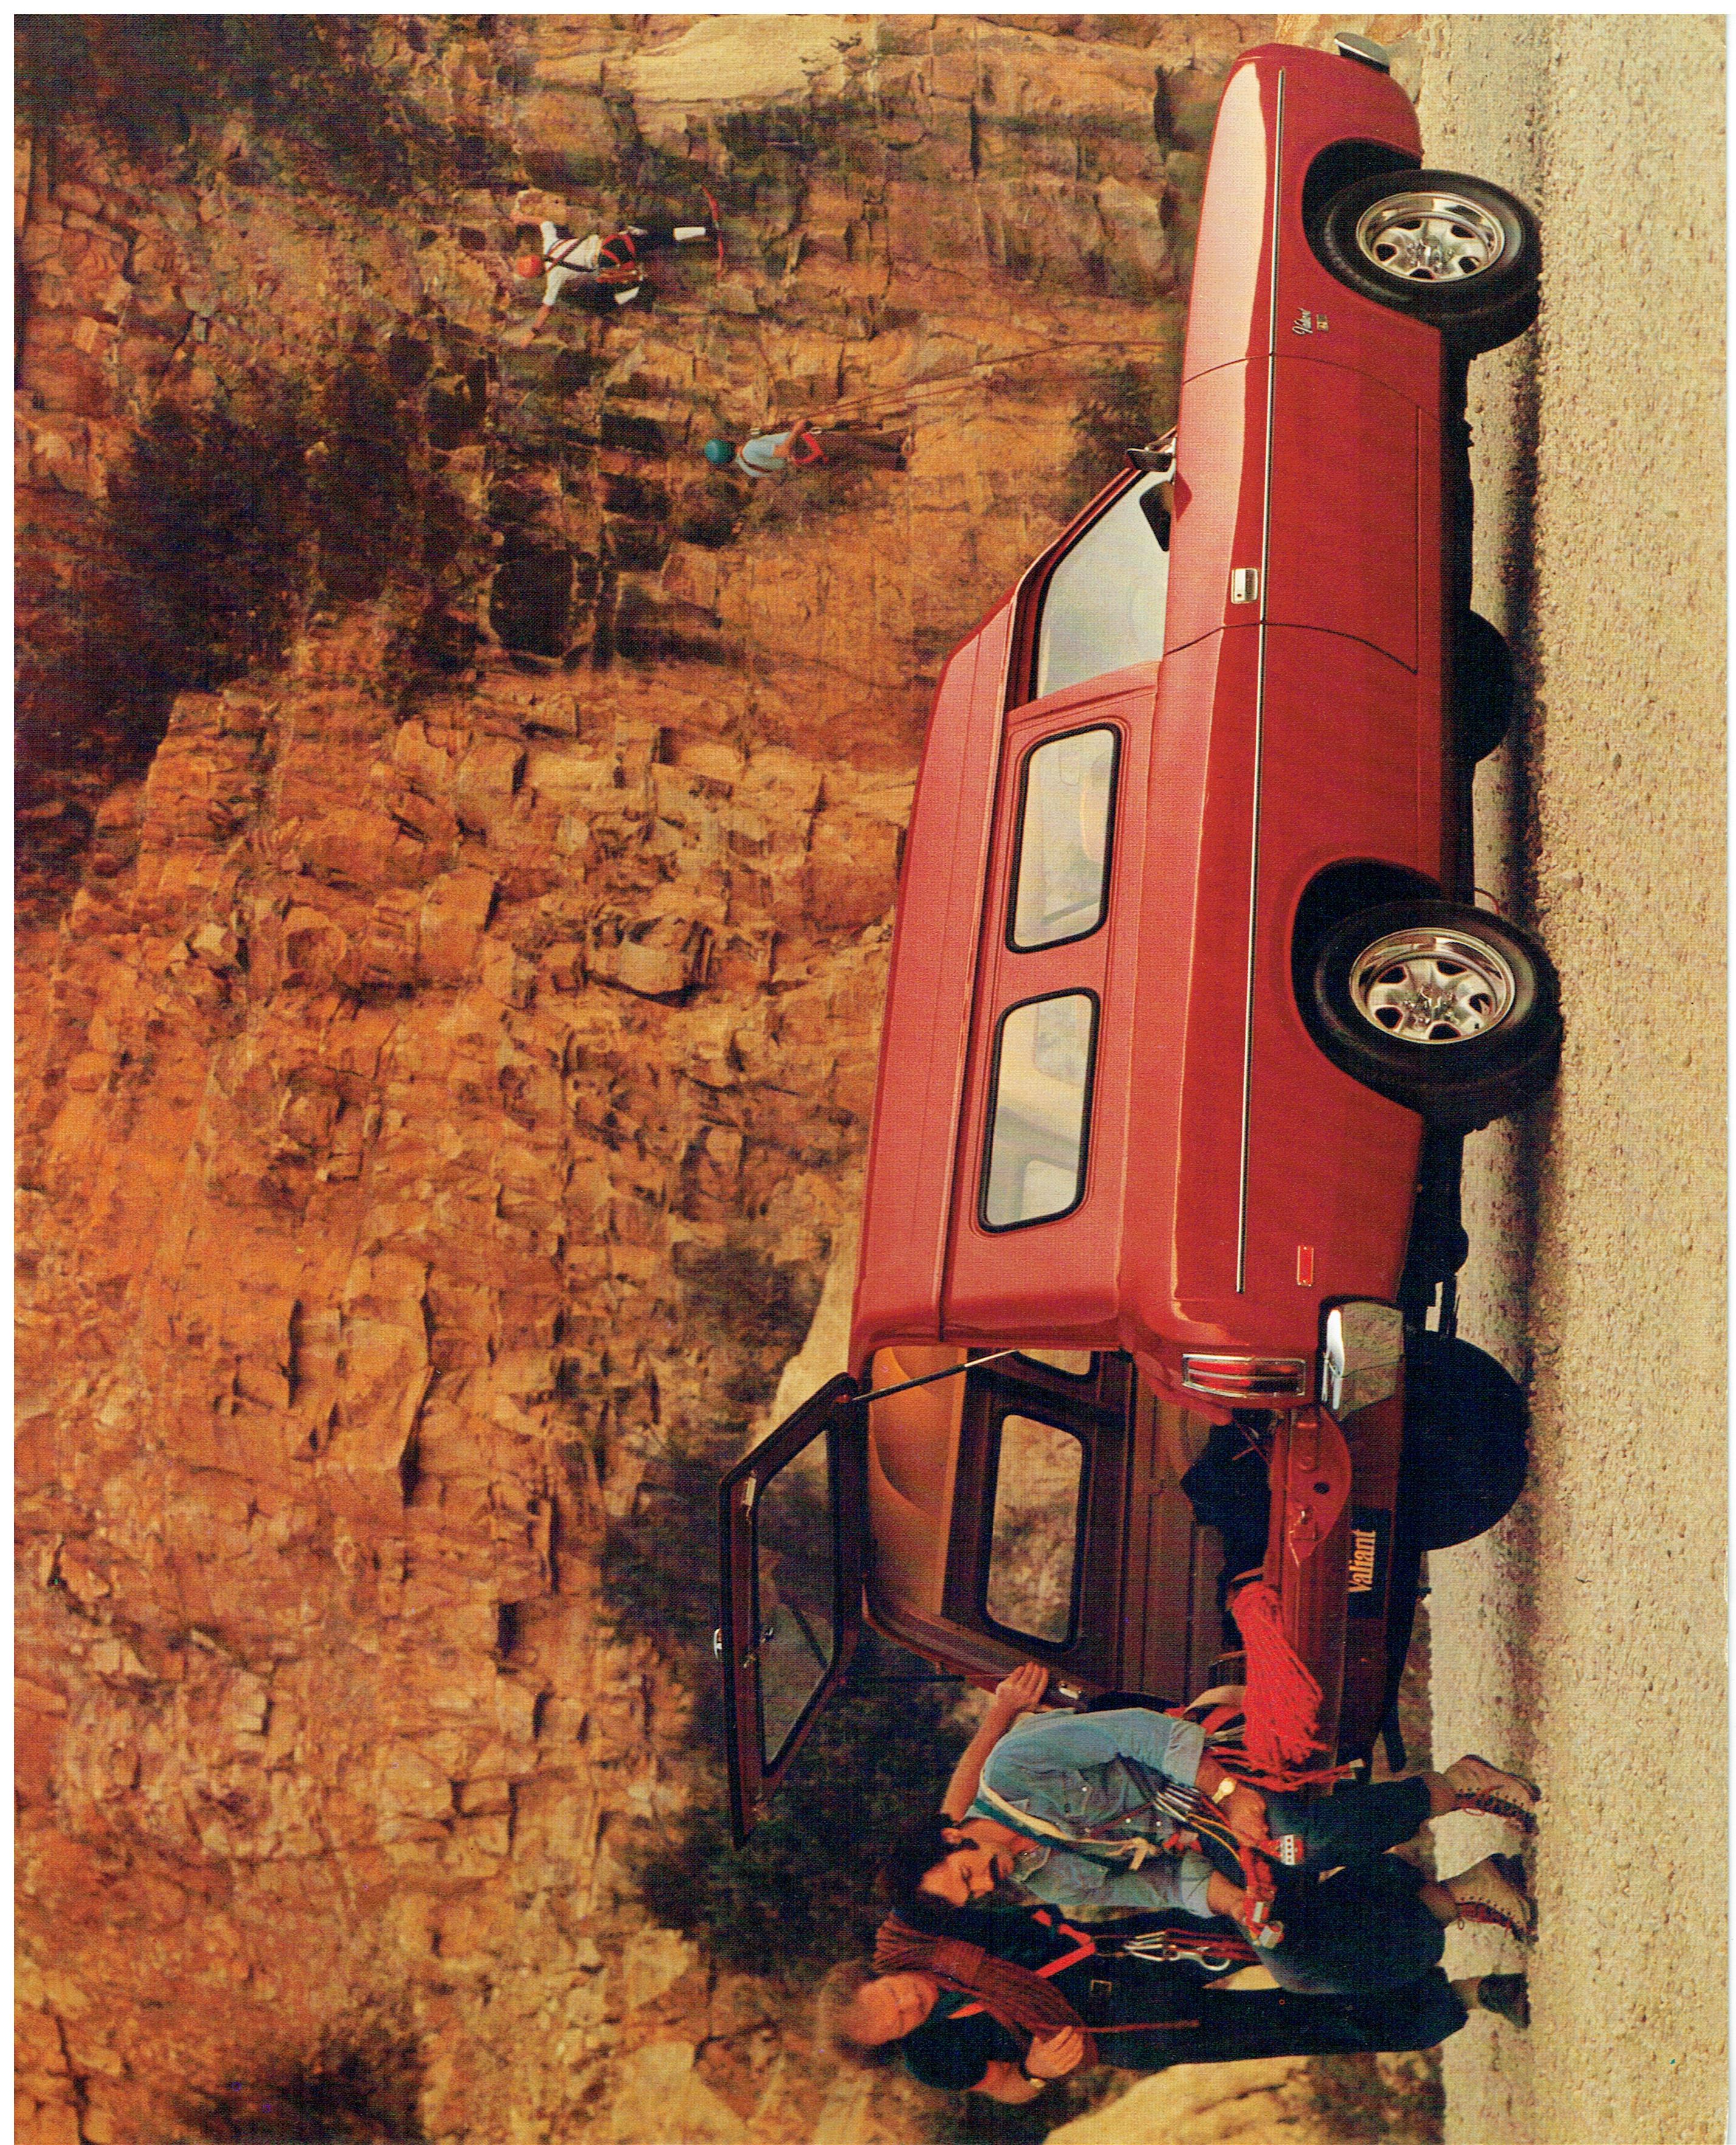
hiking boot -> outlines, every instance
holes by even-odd
[[[1520,2029],[1527,2028],[1530,2022],[1527,1980],[1522,1973],[1481,1975],[1478,1981],[1477,1998],[1478,2007],[1500,2017]]]
[[[1491,1855],[1442,1886],[1458,1908],[1458,1919],[1464,1923],[1481,1923],[1502,1927],[1524,1943],[1535,1939],[1536,1907],[1526,1892],[1524,1867],[1516,1856]]]
[[[1455,1793],[1458,1809],[1480,1811],[1495,1815],[1522,1834],[1531,1835],[1537,1830],[1534,1809],[1540,1799],[1536,1785],[1520,1776],[1500,1770],[1477,1755],[1466,1754],[1445,1769],[1443,1777]]]

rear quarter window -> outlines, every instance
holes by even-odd
[[[1107,906],[1115,783],[1119,742],[1117,731],[1107,725],[1048,739],[1032,750],[1026,762],[1008,941],[1014,951],[1032,950],[1087,936],[1102,924]]]
[[[982,1221],[990,1230],[1011,1228],[1059,1217],[1077,1206],[1084,1192],[1089,1094],[1097,1022],[1097,999],[1091,993],[1071,993],[1028,1002],[1009,1009],[1002,1020],[997,1042],[981,1205]]]

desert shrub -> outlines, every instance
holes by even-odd
[[[211,689],[281,652],[294,619],[303,544],[309,530],[306,456],[313,435],[305,397],[291,388],[266,387],[251,397],[251,406],[192,411],[161,401],[141,428],[109,488],[108,524],[120,570],[112,591],[113,612],[94,635],[90,659],[99,674],[97,696],[121,702],[139,729],[160,734],[170,699],[182,689]]]
[[[599,1609],[599,1620],[619,1640],[647,1637],[678,1662],[690,1660],[703,1648],[709,1657],[711,1631],[719,1622],[715,1514],[718,1483],[739,1446],[739,1438],[699,1438],[678,1432],[663,1444],[649,1466],[631,1510],[609,1523],[602,1552]]]
[[[923,2145],[968,2145],[968,2141],[992,2140],[996,2145],[1036,2145],[1054,2131],[1120,2098],[1132,2081],[1127,2074],[1099,2068],[1056,2082],[1035,2100],[1021,2105],[1007,2105],[974,2093],[948,2095],[944,2101],[929,2103],[924,2112]]]
[[[213,2093],[200,2095],[187,2119],[192,2137],[214,2145],[420,2145],[425,2135],[418,2112],[423,2068],[418,2048],[407,2033],[375,2024],[333,2032],[303,2053],[263,2053]]]
[[[432,122],[405,92],[398,74],[369,55],[376,26],[370,17],[250,14],[122,14],[21,17],[17,36],[17,82],[21,111],[32,120],[73,117],[118,139],[135,158],[182,150],[194,143],[200,122],[238,112],[250,118],[261,142],[304,183],[384,201],[429,184],[478,186],[517,175],[516,159],[504,142]],[[254,157],[231,162],[230,176],[243,184],[276,175]]]
[[[913,1657],[869,1635],[859,1648],[845,1684],[823,1711],[766,1817],[740,1851],[731,1845],[721,1753],[720,1677],[712,1671],[709,1632],[701,1654],[707,1670],[694,1710],[694,1739],[699,1761],[694,1798],[675,1830],[641,1854],[636,1872],[642,1897],[660,1921],[699,1939],[718,1965],[793,1980],[870,1948],[873,1929],[887,1909],[873,1895],[874,1873],[890,1838],[911,1815],[938,1806],[966,1734],[951,1718],[960,1687],[950,1679],[933,1678]]]
[[[371,360],[346,362],[314,396],[301,381],[260,381],[223,406],[190,409],[162,398],[139,430],[111,484],[106,518],[117,572],[102,595],[87,643],[93,702],[118,705],[146,748],[160,737],[172,699],[182,689],[211,689],[281,654],[302,601],[317,583],[336,596],[375,596],[411,547],[407,531],[415,495],[410,472],[410,434],[397,396]]]
[[[1093,378],[1088,395],[1072,421],[1077,445],[1066,471],[1064,510],[1069,515],[1077,511],[1122,468],[1126,450],[1156,439],[1174,423],[1181,352],[1178,343],[1173,362],[1155,368],[1122,362],[1102,368]]]
[[[767,1817],[740,1852],[730,1844],[720,1670],[714,1660],[712,1635],[718,1625],[717,1484],[743,1448],[740,1422],[704,1436],[669,1438],[651,1460],[632,1510],[609,1523],[602,1554],[599,1614],[618,1638],[649,1638],[679,1671],[694,1695],[688,1736],[693,1792],[682,1816],[640,1851],[634,1870],[642,1898],[661,1922],[698,1939],[719,1965],[789,1978],[865,1948],[884,1909],[872,1895],[877,1862],[893,1833],[911,1814],[937,1806],[966,1734],[952,1719],[960,1686],[871,1635],[863,1637],[844,1685],[823,1710]],[[793,1315],[780,1269],[749,1267],[713,1254],[697,1280],[740,1301],[747,1290],[764,1326],[779,1331]],[[783,1541],[785,1562],[799,1555],[800,1544]]]
[[[340,596],[368,600],[379,595],[405,552],[407,525],[415,499],[409,467],[411,425],[396,391],[372,361],[354,357],[333,375],[319,400],[319,451],[309,485],[309,509],[317,541],[318,575],[329,592]]]
[[[1445,2103],[1438,2049],[1393,2057],[1346,2054],[1316,2057],[1309,2064],[1308,2078],[1315,2109],[1326,2121],[1333,2137],[1351,2145],[1351,2141],[1385,2141],[1385,2145],[1434,2145],[1443,2135]]]

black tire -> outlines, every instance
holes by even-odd
[[[1529,1411],[1523,1390],[1502,1366],[1485,1351],[1462,1340],[1425,1331],[1412,1347],[1407,1366],[1400,1498],[1413,1537],[1424,1550],[1442,1550],[1473,1539],[1495,1525],[1510,1510],[1525,1486],[1527,1474]]]
[[[1454,654],[1454,709],[1458,750],[1465,765],[1474,765],[1493,753],[1505,739],[1511,724],[1515,698],[1514,669],[1507,643],[1498,630],[1476,613],[1467,612],[1456,637]]]
[[[1547,954],[1530,934],[1487,911],[1445,901],[1403,900],[1361,912],[1336,927],[1314,958],[1309,1024],[1325,1054],[1360,1082],[1421,1114],[1433,1126],[1446,1131],[1472,1131],[1521,1107],[1548,1087],[1558,1068],[1561,1035],[1558,981]]]
[[[1522,333],[1536,316],[1541,250],[1537,218],[1525,205],[1499,187],[1465,175],[1437,170],[1380,173],[1348,186],[1326,204],[1315,235],[1316,250],[1333,276],[1361,295],[1440,328],[1465,356],[1492,349]],[[1407,273],[1400,266],[1407,235],[1438,232],[1450,246],[1455,235],[1463,239],[1462,262],[1487,258],[1446,280],[1445,264]],[[1416,219],[1402,214],[1408,204],[1418,205]]]

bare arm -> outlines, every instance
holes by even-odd
[[[990,1752],[1015,1722],[1039,1705],[1047,1685],[1047,1670],[1039,1664],[1027,1662],[998,1685],[984,1719],[958,1762],[942,1802],[942,1814],[956,1822],[964,1817],[977,1794],[982,1770]]]
[[[1048,2036],[1034,2038],[1022,2067],[991,2059],[984,2077],[972,2090],[1007,2104],[1021,2104],[1036,2098],[1050,2079],[1067,2076],[1077,2068],[1084,2058],[1085,2043],[1077,2028],[1067,2028]]]
[[[1247,1919],[1252,1904],[1247,1893],[1214,1869],[1208,1879],[1206,1898],[1211,1913],[1229,1919],[1252,1933],[1252,1928]],[[1283,1924],[1272,1920],[1266,1924],[1266,1933],[1270,1941],[1275,1943],[1283,1937]]]
[[[1027,2077],[1012,2063],[990,2060],[984,2078],[970,2090],[1004,2104],[1020,2105],[1036,2098],[1044,2088],[1044,2081]]]
[[[1252,1844],[1260,1844],[1266,1837],[1266,1807],[1264,1796],[1230,1774],[1211,1757],[1201,1755],[1195,1780],[1196,1789],[1208,1800],[1216,1801],[1216,1792],[1226,1780],[1234,1782],[1230,1793],[1216,1808],[1235,1836]]]

